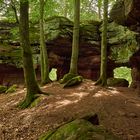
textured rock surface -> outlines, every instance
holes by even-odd
[[[117,87],[128,87],[129,86],[129,82],[126,80],[122,78],[108,78],[107,80],[107,84],[108,86]]]
[[[90,139],[95,140],[120,140],[117,138],[112,134],[106,131],[103,127],[99,126],[95,126],[91,123],[83,119],[78,119],[76,120],[75,120],[58,128],[58,129],[53,131],[53,130],[47,133],[44,137],[40,138],[40,140],[92,140]]]
[[[63,17],[54,17],[47,20],[45,24],[45,32],[46,44],[48,51],[49,60],[50,68],[57,68],[57,75],[58,79],[62,78],[64,74],[68,73],[69,69],[71,53],[73,28],[73,23],[69,20]],[[86,21],[85,23],[81,23],[80,28],[80,44],[78,68],[80,70],[77,72],[85,78],[88,78],[93,80],[97,80],[99,76],[100,62],[100,47],[101,33],[102,29],[101,27],[101,23],[96,21]],[[109,23],[108,30],[108,68],[107,72],[108,77],[113,77],[113,69],[118,66],[115,62],[119,62],[119,66],[129,61],[129,57],[133,55],[138,49],[137,35],[135,32],[129,31],[127,27],[124,27],[113,22]],[[19,39],[17,27],[13,24],[4,23],[0,28],[0,32],[6,32],[6,37],[4,40],[0,33],[0,63],[4,63],[11,64],[17,67],[21,67],[22,65],[21,49],[19,45]],[[39,65],[39,38],[38,23],[30,26],[30,38],[32,47],[33,55],[34,60],[35,68]],[[13,77],[17,77],[17,73],[23,77],[23,72],[18,69],[14,71]],[[7,78],[9,74],[13,72],[7,71],[7,76],[2,75],[0,81],[5,81],[3,77]],[[7,66],[10,67],[12,66]]]
[[[118,0],[112,9],[110,13],[110,18],[114,21],[115,21],[120,24],[129,26],[134,25],[139,25],[140,23],[140,1],[138,0],[119,0],[119,2]]]

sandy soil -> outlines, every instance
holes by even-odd
[[[50,93],[50,96],[41,95],[41,100],[37,106],[35,107],[22,110],[17,108],[16,106],[24,97],[26,92],[25,89],[18,89],[17,92],[10,94],[0,94],[0,140],[37,140],[40,135],[49,130],[55,128],[72,119],[79,118],[83,116],[87,115],[91,113],[97,113],[99,118],[99,123],[104,126],[122,139],[125,140],[140,140],[140,97],[138,97],[134,90],[129,88],[121,88],[123,87],[115,88],[102,88],[98,86],[94,86],[94,82],[89,80],[85,80],[80,86],[64,89],[63,89],[59,83],[55,82],[42,87],[42,90]]]

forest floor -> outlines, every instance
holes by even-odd
[[[9,94],[0,94],[0,140],[37,140],[40,135],[49,130],[55,128],[72,119],[81,118],[79,117],[87,115],[91,113],[97,113],[99,118],[99,123],[119,137],[124,140],[140,140],[140,96],[139,98],[133,89],[121,87],[115,88],[109,87],[111,88],[103,88],[99,86],[94,86],[94,82],[89,80],[85,80],[81,85],[74,87],[63,89],[59,83],[55,82],[42,87],[42,90],[50,94],[49,96],[41,95],[41,99],[37,106],[35,107],[22,110],[15,106],[24,98],[26,92],[25,89],[18,89],[17,92]]]

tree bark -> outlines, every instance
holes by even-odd
[[[76,74],[77,74],[77,71],[78,67],[77,69],[78,63],[77,65],[78,61],[79,47],[79,32],[80,16],[80,0],[74,0],[74,23],[73,36],[72,49],[72,53],[71,60],[70,69],[69,73]]]
[[[67,17],[68,13],[68,6],[67,2],[68,4],[67,0],[64,0],[64,17],[68,18]]]
[[[14,12],[16,20],[16,24],[17,22],[19,25],[19,21],[17,11],[15,4],[13,0],[11,0],[11,6]]]
[[[97,2],[98,12],[98,16],[100,20],[101,18],[101,10],[102,4],[102,0],[98,0]]]
[[[106,86],[107,84],[107,32],[108,16],[108,0],[104,0],[104,8],[103,23],[103,29],[102,33],[101,48],[101,61],[100,72],[100,76],[96,83],[96,85],[99,84],[103,85],[101,86]]]
[[[132,82],[130,86],[132,89],[133,87],[139,96],[140,96],[140,69],[137,67],[133,67],[131,70]]]
[[[41,93],[41,91],[37,83],[34,69],[33,64],[32,54],[30,46],[29,37],[29,21],[28,14],[29,4],[28,0],[20,0],[20,40],[21,44],[20,44],[23,50],[23,62],[24,76],[27,89],[27,92],[25,100],[20,104],[21,109],[22,108],[25,108],[29,106],[35,98],[36,94]]]
[[[49,76],[49,66],[48,57],[47,50],[45,42],[44,33],[44,4],[45,4],[44,0],[40,0],[40,52],[41,58],[40,56],[41,60],[41,80],[42,84],[45,84],[49,82],[50,81]]]

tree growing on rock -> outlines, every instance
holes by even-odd
[[[80,0],[74,0],[74,20],[73,35],[72,48],[72,52],[70,65],[70,69],[68,74],[64,75],[63,79],[59,82],[65,85],[64,86],[64,87],[73,85],[78,83],[82,81],[82,77],[80,76],[78,76],[78,62],[79,46],[79,35],[80,19]]]

